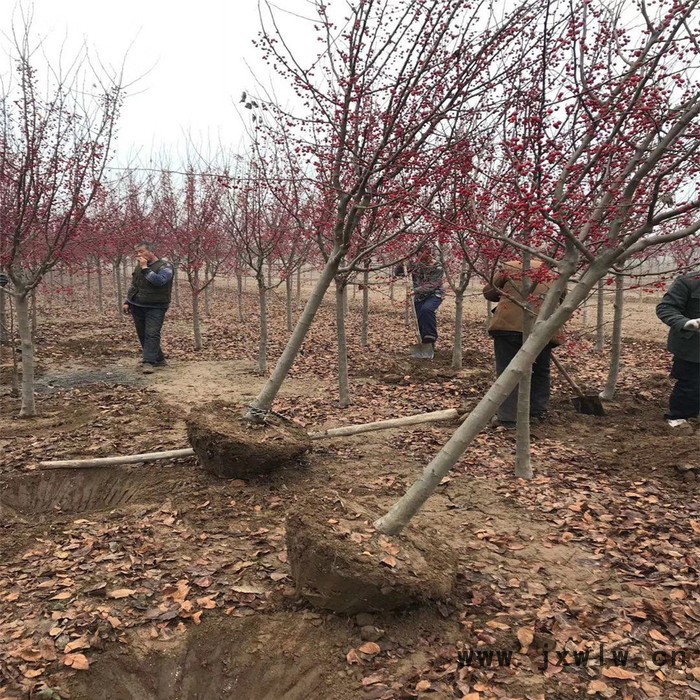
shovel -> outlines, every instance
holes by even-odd
[[[551,357],[555,366],[577,395],[571,399],[572,403],[577,411],[582,414],[600,416],[605,416],[606,414],[600,398],[597,394],[585,394],[568,373],[557,358],[552,353]]]

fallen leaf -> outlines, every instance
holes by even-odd
[[[614,666],[612,667],[603,668],[602,673],[605,677],[610,678],[624,680],[628,680],[636,678],[636,674],[623,668]]]
[[[398,562],[394,556],[390,555],[385,555],[380,561],[380,563],[392,568],[396,567]]]
[[[124,588],[120,589],[116,589],[107,593],[107,597],[115,599],[119,599],[128,597],[132,595],[137,591],[133,590],[135,589]]]
[[[431,682],[427,680],[422,680],[417,683],[416,687],[416,691],[420,692],[429,690],[431,687]]]
[[[522,648],[524,649],[523,653],[525,653],[527,649],[532,643],[534,639],[534,635],[533,631],[527,628],[519,628],[517,631],[517,637],[520,643]]]
[[[63,650],[65,654],[70,654],[75,651],[82,649],[87,649],[91,646],[89,641],[86,635],[84,635],[68,643]]]
[[[50,600],[66,600],[72,597],[73,595],[74,594],[69,591],[63,591],[59,593],[50,598]]]
[[[368,655],[375,655],[381,652],[381,647],[374,642],[368,642],[359,647],[358,651]]]
[[[600,680],[594,680],[589,683],[587,690],[587,694],[591,695],[597,693],[603,693],[609,690],[609,686],[604,682]]]
[[[86,656],[78,653],[79,654],[69,654],[65,655],[63,660],[63,664],[77,670],[88,670],[90,665],[90,664]]]

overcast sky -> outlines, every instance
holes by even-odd
[[[174,159],[184,151],[184,132],[191,131],[196,139],[216,142],[220,139],[236,150],[243,139],[243,130],[234,108],[243,90],[255,87],[247,62],[264,83],[270,83],[270,72],[260,59],[260,52],[251,44],[260,28],[257,0],[189,0],[179,3],[172,0],[120,0],[114,3],[95,0],[35,0],[21,5],[34,8],[32,27],[36,36],[47,37],[46,54],[53,58],[62,44],[70,49],[83,42],[107,64],[118,67],[126,55],[126,78],[140,80],[132,87],[119,122],[118,158],[122,163],[137,152],[142,163],[147,163],[151,154],[169,150]],[[304,0],[274,0],[281,10],[278,15],[294,40],[300,41],[308,26],[289,13],[308,14],[308,3]],[[3,74],[8,71],[7,43],[12,17],[17,28],[22,26],[20,7],[14,0],[0,0],[0,27],[4,33]],[[277,79],[277,89],[284,91],[283,83]]]

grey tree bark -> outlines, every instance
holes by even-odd
[[[599,397],[605,400],[612,400],[616,392],[621,362],[622,338],[622,334],[624,303],[624,283],[625,277],[621,274],[617,274],[615,282],[615,294],[613,327],[611,341],[611,354],[606,384]]]
[[[338,372],[339,390],[339,405],[343,408],[350,406],[347,348],[347,343],[345,321],[345,309],[347,297],[347,287],[346,280],[342,280],[336,279],[336,317],[337,339]]]

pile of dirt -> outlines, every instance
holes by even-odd
[[[456,556],[450,549],[439,547],[416,533],[407,531],[399,536],[391,537],[378,533],[372,525],[379,515],[338,500],[332,502],[315,500],[312,508],[309,503],[288,513],[286,524],[287,550],[292,574],[298,593],[316,607],[349,614],[396,609],[428,600],[442,600],[450,597],[456,576]]]
[[[200,463],[206,471],[223,478],[247,478],[267,473],[300,457],[311,448],[311,441],[305,431],[291,422],[270,414],[263,423],[255,423],[244,417],[243,406],[214,401],[199,407],[191,412],[186,420],[188,438]]]

